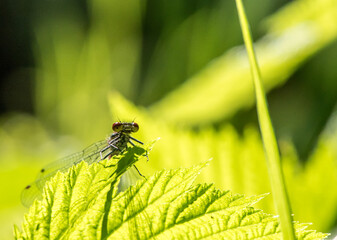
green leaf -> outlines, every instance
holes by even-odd
[[[128,119],[129,113],[133,112],[137,117],[137,122],[141,124],[136,137],[147,143],[149,136],[156,137],[161,136],[161,140],[157,143],[155,148],[151,151],[151,161],[145,164],[139,163],[142,173],[149,174],[165,168],[187,167],[213,157],[212,164],[204,170],[198,178],[199,182],[213,182],[219,189],[230,189],[234,192],[239,192],[248,195],[253,195],[271,192],[270,184],[268,180],[268,172],[264,157],[264,150],[258,130],[251,126],[246,128],[241,135],[230,125],[223,126],[216,129],[211,127],[195,131],[186,127],[175,127],[162,121],[158,121],[152,117],[143,109],[135,106],[117,92],[111,92],[109,100],[111,111],[122,119]],[[330,231],[335,223],[335,215],[330,213],[337,211],[337,191],[326,191],[326,189],[334,189],[337,184],[337,168],[335,159],[337,158],[336,143],[335,138],[321,136],[318,146],[313,151],[306,164],[302,163],[291,142],[283,140],[279,141],[282,154],[282,161],[294,216],[296,221],[313,223],[313,228],[322,231]],[[275,213],[273,198],[269,197],[257,204],[258,207],[269,213]],[[317,212],[317,205],[325,206]]]
[[[249,107],[254,103],[254,90],[251,81],[251,74],[245,51],[242,46],[236,46],[211,61],[202,69],[160,100],[150,106],[150,112],[155,117],[159,116],[169,122],[188,125],[205,125],[231,117],[239,110]],[[319,1],[305,0],[291,2],[268,19],[266,23],[268,30],[264,37],[256,41],[254,45],[263,77],[263,83],[267,91],[276,87],[288,80],[289,76],[313,55],[333,42],[337,36],[337,28],[335,23],[337,19],[336,9],[337,5],[336,0],[323,0]]]
[[[22,226],[23,230],[19,235],[16,229],[16,238],[30,239],[34,238],[39,239],[48,238],[52,239],[69,236],[78,230],[87,226],[95,226],[96,230],[101,224],[100,220],[104,214],[104,209],[108,191],[113,188],[114,195],[117,191],[117,182],[119,177],[142,156],[147,152],[144,148],[136,147],[130,148],[121,155],[115,156],[109,160],[105,160],[101,162],[89,165],[84,162],[72,167],[67,173],[57,173],[55,177],[50,181],[46,183],[41,201],[35,201],[29,210],[29,213],[25,216],[25,220]]]
[[[117,194],[117,179],[146,152],[140,148],[131,148],[122,155],[106,161],[89,165],[81,163],[73,167],[66,173],[59,173],[50,181],[46,184],[42,201],[35,201],[25,218],[21,231],[15,227],[15,235],[17,239],[81,239],[85,238],[94,239],[147,239],[151,238],[160,239],[198,239],[203,238],[252,239],[262,237],[269,239],[280,239],[280,231],[277,218],[260,210],[255,209],[251,206],[266,195],[248,197],[230,192],[217,190],[212,184],[192,184],[207,162],[190,168],[169,170],[163,170],[145,180],[138,181],[136,185],[121,193]],[[306,230],[307,225],[295,223],[297,236],[302,239],[321,239],[328,235]],[[112,189],[112,198],[108,193]]]
[[[205,164],[201,164],[192,168],[160,171],[146,181],[142,181],[114,199],[109,214],[110,225],[107,237],[111,239],[193,239],[215,238],[228,239],[251,239],[262,237],[280,239],[280,230],[277,218],[260,210],[254,209],[251,205],[262,199],[265,195],[247,197],[227,191],[219,191],[211,184],[203,184],[191,185],[193,181]],[[328,235],[305,230],[308,225],[295,223],[298,237],[302,239],[321,239]]]

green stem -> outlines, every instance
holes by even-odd
[[[238,13],[243,36],[251,67],[252,74],[257,102],[257,110],[261,132],[263,142],[265,150],[267,164],[269,172],[269,175],[274,201],[278,215],[279,213],[283,239],[290,240],[296,239],[292,221],[291,209],[289,199],[287,193],[282,169],[281,167],[279,151],[276,139],[270,117],[261,78],[261,74],[258,65],[254,50],[249,26],[243,5],[241,0],[236,0],[237,9]]]

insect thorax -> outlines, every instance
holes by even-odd
[[[121,132],[119,133],[111,136],[108,141],[112,143],[112,145],[110,148],[112,153],[111,155],[115,155],[119,154],[124,151],[127,147],[129,140],[130,139],[128,134]],[[115,148],[113,147],[114,146],[118,148],[118,150]],[[113,140],[117,139],[116,140],[116,141]]]

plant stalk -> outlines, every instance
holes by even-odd
[[[277,212],[280,217],[280,221],[282,234],[284,240],[296,240],[293,224],[290,202],[288,197],[282,169],[280,159],[279,151],[273,127],[271,121],[268,109],[267,102],[262,82],[261,74],[258,65],[256,56],[254,50],[249,25],[242,2],[242,0],[236,0],[237,9],[242,32],[251,68],[255,91],[257,104],[257,110],[260,128],[264,147],[273,197]]]

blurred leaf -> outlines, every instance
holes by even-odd
[[[174,0],[180,4],[168,3],[150,3],[147,17],[151,17],[151,22],[145,22],[144,26],[147,31],[144,36],[145,40],[144,45],[146,53],[150,57],[144,58],[146,68],[142,69],[143,74],[142,83],[137,101],[144,105],[148,105],[158,100],[173,89],[181,84],[186,79],[194,74],[212,59],[239,41],[240,33],[238,21],[236,21],[235,3],[230,1],[200,2],[183,2]],[[156,27],[157,23],[152,21],[160,20],[160,28]],[[150,11],[154,4],[156,7],[156,12]],[[154,36],[159,38],[154,40]]]
[[[13,239],[13,223],[21,223],[23,213],[27,210],[20,204],[20,194],[23,188],[36,177],[37,170],[46,163],[68,154],[76,149],[76,141],[72,138],[65,136],[58,136],[53,138],[40,121],[28,115],[18,114],[1,118],[0,133],[0,190],[2,193],[0,200],[0,211],[1,239]]]
[[[134,89],[131,87],[139,59],[140,45],[140,39],[139,35],[141,7],[139,1],[129,1],[125,2],[100,0],[102,1],[89,1],[90,12],[92,17],[90,27],[86,30],[80,20],[74,15],[59,15],[36,24],[36,43],[35,52],[39,69],[36,79],[36,106],[37,112],[42,119],[50,124],[60,132],[74,135],[84,140],[93,140],[106,133],[106,126],[110,125],[111,121],[106,114],[108,107],[106,103],[106,95],[110,89],[115,88],[127,95],[132,96]]]
[[[286,173],[287,184],[293,209],[296,219],[305,219],[308,221],[315,223],[315,228],[328,230],[335,226],[336,215],[331,213],[337,213],[337,192],[333,190],[337,187],[337,152],[333,141],[322,136],[317,147],[312,153],[307,162],[304,166],[300,165],[297,156],[285,156],[284,166]],[[318,212],[317,210],[317,206],[322,206]]]
[[[221,56],[215,59],[206,67],[178,88],[166,96],[160,101],[150,107],[152,117],[159,117],[170,122],[189,125],[196,125],[205,124],[230,117],[240,109],[251,106],[254,102],[253,87],[250,74],[250,69],[244,48],[240,46],[228,51]],[[325,47],[335,39],[337,34],[337,28],[335,23],[337,19],[337,1],[333,0],[316,1],[306,0],[291,2],[284,11],[280,10],[274,19],[269,21],[270,30],[263,38],[256,42],[255,46],[265,86],[269,90],[281,84],[305,61],[319,50]]]
[[[145,164],[141,162],[138,166],[146,175],[164,168],[186,167],[213,157],[213,163],[200,174],[200,181],[214,182],[220,189],[230,189],[235,192],[244,193],[248,195],[262,194],[271,191],[268,180],[268,174],[265,161],[264,151],[258,131],[250,126],[245,129],[243,136],[239,135],[233,127],[229,125],[217,129],[211,128],[204,128],[196,132],[190,129],[174,127],[162,120],[151,118],[145,109],[137,108],[116,92],[110,94],[109,100],[111,111],[121,119],[129,120],[137,116],[136,120],[140,127],[137,138],[146,142],[151,138],[161,137],[150,155],[150,161]],[[314,152],[305,166],[301,166],[299,159],[291,144],[285,141],[281,142],[282,161],[290,197],[293,203],[292,207],[295,214],[295,219],[304,222],[313,222],[316,229],[327,231],[332,227],[335,221],[335,215],[329,214],[336,211],[337,205],[337,192],[331,191],[337,184],[337,167],[335,159],[337,159],[337,152],[332,140],[324,139]],[[274,213],[274,204],[271,197],[257,205],[266,211]],[[324,210],[317,212],[317,206],[324,204]]]

